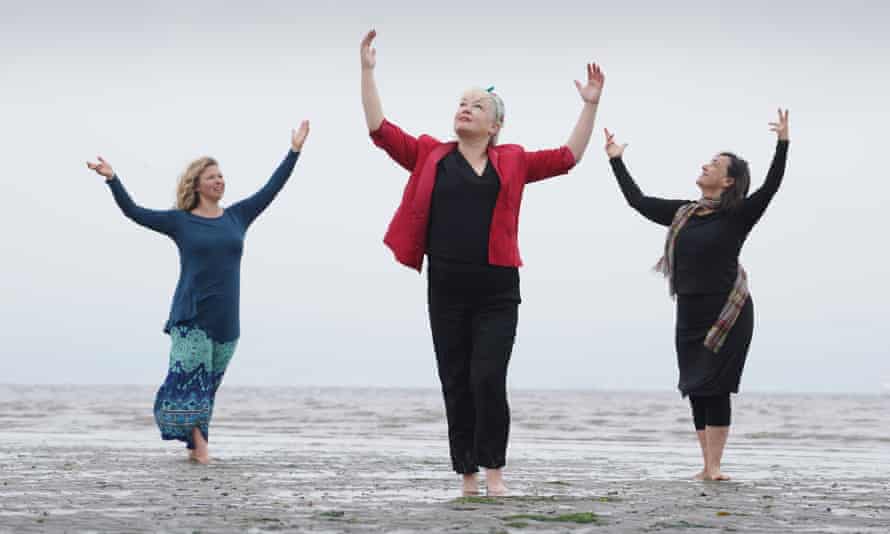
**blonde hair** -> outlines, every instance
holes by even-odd
[[[218,165],[218,163],[213,157],[205,156],[191,162],[179,178],[176,195],[176,208],[186,211],[190,211],[197,207],[199,200],[197,189],[198,181],[201,175],[208,167]]]
[[[505,106],[503,101],[500,96],[491,90],[482,89],[481,87],[473,87],[464,92],[464,97],[471,95],[482,96],[488,99],[492,106],[493,119],[495,124],[499,126],[498,131],[490,138],[490,145],[496,145],[500,131],[503,126],[505,113]]]

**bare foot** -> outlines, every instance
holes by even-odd
[[[702,471],[698,473],[694,476],[694,480],[702,481],[705,480],[705,476],[706,476],[705,470],[702,470]]]
[[[462,492],[463,496],[472,496],[479,495],[479,483],[477,474],[473,473],[474,474],[467,474],[463,475],[463,479]]]
[[[204,438],[198,427],[194,427],[192,430],[192,436],[195,448],[190,451],[190,460],[205,465],[209,463],[208,443]]]
[[[704,480],[715,481],[727,481],[731,480],[730,476],[724,474],[719,470],[713,470],[708,472],[705,476]]]
[[[508,496],[508,489],[502,482],[498,484],[488,484],[487,489],[487,495],[493,497],[503,497]]]
[[[486,476],[487,496],[498,497],[507,496],[508,490],[503,481],[503,473],[501,469],[487,469]]]

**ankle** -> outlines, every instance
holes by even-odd
[[[489,486],[503,484],[503,473],[501,469],[487,469],[486,472],[486,482]]]

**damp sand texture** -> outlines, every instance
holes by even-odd
[[[735,479],[727,484],[691,481],[701,462],[686,405],[673,394],[516,391],[511,395],[513,422],[507,472],[511,498],[458,497],[459,480],[449,469],[445,422],[439,394],[434,390],[278,388],[222,388],[211,433],[211,466],[189,464],[184,447],[159,440],[151,416],[152,387],[0,386],[0,532],[263,532],[286,531],[355,532],[885,532],[890,531],[890,439],[887,435],[890,398],[878,397],[742,395],[736,400],[734,425],[724,467]]]

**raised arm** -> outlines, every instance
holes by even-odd
[[[597,110],[604,83],[604,76],[598,65],[592,63],[587,65],[587,83],[583,85],[576,79],[575,84],[584,104],[577,122],[566,144],[572,152],[576,163],[581,160],[590,140]]]
[[[361,63],[361,74],[362,102],[368,129],[371,132],[377,131],[384,119],[381,103],[374,75],[374,71],[376,64],[376,49],[371,46],[374,38],[376,37],[376,30],[370,30],[362,40],[360,49]]]
[[[610,159],[610,164],[617,179],[622,192],[629,205],[649,220],[664,226],[669,226],[672,222],[677,210],[689,202],[684,200],[671,200],[645,196],[632,178],[623,161],[622,156],[627,144],[619,145],[614,142],[614,135],[605,129],[606,141],[606,151]]]
[[[144,208],[135,204],[108,162],[99,155],[98,162],[86,162],[89,168],[105,178],[106,183],[110,188],[114,199],[125,216],[140,225],[171,237],[175,237],[177,210],[153,210]]]
[[[258,191],[249,197],[238,202],[229,208],[240,218],[245,227],[249,226],[268,206],[283,187],[291,175],[309,132],[309,121],[303,120],[298,130],[292,130],[291,147],[286,156],[264,186]]]
[[[574,81],[583,102],[582,110],[566,144],[560,148],[526,152],[527,173],[526,178],[527,183],[533,182],[567,173],[582,158],[590,139],[597,109],[604,82],[604,75],[596,64],[587,64],[587,83],[582,85],[580,81]]]
[[[361,78],[362,102],[368,129],[374,143],[385,150],[399,165],[408,170],[413,170],[416,163],[418,148],[416,139],[385,119],[374,75],[376,64],[376,49],[371,46],[373,41],[377,34],[375,30],[370,30],[361,42],[360,53],[362,74]]]
[[[790,138],[789,131],[788,110],[778,110],[778,122],[769,123],[771,131],[776,132],[777,136],[776,150],[765,180],[762,186],[745,200],[740,207],[739,215],[748,227],[753,227],[761,217],[780,186],[784,175]]]

